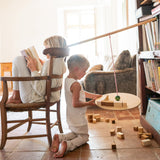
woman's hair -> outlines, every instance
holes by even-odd
[[[75,54],[77,55],[72,55],[68,60],[67,62],[68,68],[70,71],[75,67],[81,68],[85,68],[88,69],[90,65],[88,60],[82,55],[80,54]]]
[[[63,37],[59,36],[55,35],[57,36],[52,36],[48,38],[44,41],[44,45],[47,45],[49,47],[59,48],[63,48],[67,47],[66,41]]]

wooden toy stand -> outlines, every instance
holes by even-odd
[[[134,108],[140,105],[141,101],[139,97],[135,95],[127,93],[120,93],[119,91],[118,95],[121,97],[121,101],[127,103],[127,106],[123,107],[125,106],[107,106],[101,105],[98,103],[97,103],[99,99],[100,98],[96,99],[96,101],[95,102],[97,106],[104,109],[113,110],[125,110]],[[110,94],[105,94],[109,96],[109,101],[114,101],[115,103],[115,96],[118,94],[116,93],[108,93]]]

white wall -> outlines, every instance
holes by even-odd
[[[20,50],[30,47],[32,45],[34,45],[38,51],[40,56],[42,55],[41,53],[44,48],[43,45],[43,41],[48,37],[57,34],[64,36],[60,26],[59,25],[59,19],[57,19],[59,8],[81,6],[94,6],[101,5],[108,6],[108,9],[102,11],[107,15],[111,15],[111,19],[109,20],[106,18],[103,23],[105,27],[96,33],[103,34],[118,29],[116,17],[117,17],[117,13],[116,4],[118,0],[112,0],[112,4],[110,0],[0,0],[0,62],[7,62],[12,61],[15,56],[20,55]],[[107,25],[110,23],[111,25]]]
[[[40,53],[44,49],[43,47],[43,43],[44,39],[52,35],[57,34],[62,34],[58,32],[57,13],[58,13],[57,8],[66,6],[85,5],[91,5],[98,0],[41,0],[0,0],[0,62],[5,62],[12,61],[15,56],[20,55],[20,50],[21,50],[30,46],[33,45],[37,48]]]
[[[43,43],[44,39],[48,37],[57,33],[57,16],[56,7],[54,3],[54,0],[0,0],[0,20],[1,18],[0,24],[1,28],[0,29],[0,33],[1,37],[0,42],[0,61],[6,62],[8,61],[12,61],[12,60],[16,55],[20,55],[20,50],[21,50],[28,47],[32,45],[39,46],[43,47]]]

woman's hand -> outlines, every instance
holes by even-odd
[[[43,60],[39,58],[39,60],[43,66],[44,62]]]
[[[30,70],[31,72],[36,71],[38,71],[37,66],[37,60],[36,59],[31,57],[32,56],[27,56],[29,57],[26,57],[27,62],[27,66]]]

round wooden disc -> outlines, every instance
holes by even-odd
[[[101,108],[111,110],[125,110],[134,108],[140,105],[141,101],[139,97],[135,95],[127,93],[118,93],[118,94],[120,97],[120,102],[125,103],[127,103],[127,107],[119,106],[118,107],[112,106],[104,106],[103,104],[103,106],[99,104],[97,104],[97,102],[99,99],[99,98],[95,100],[96,105]],[[108,95],[109,97],[109,101],[113,101],[114,102],[116,101],[115,98],[117,95],[117,93],[109,93],[104,95]]]

